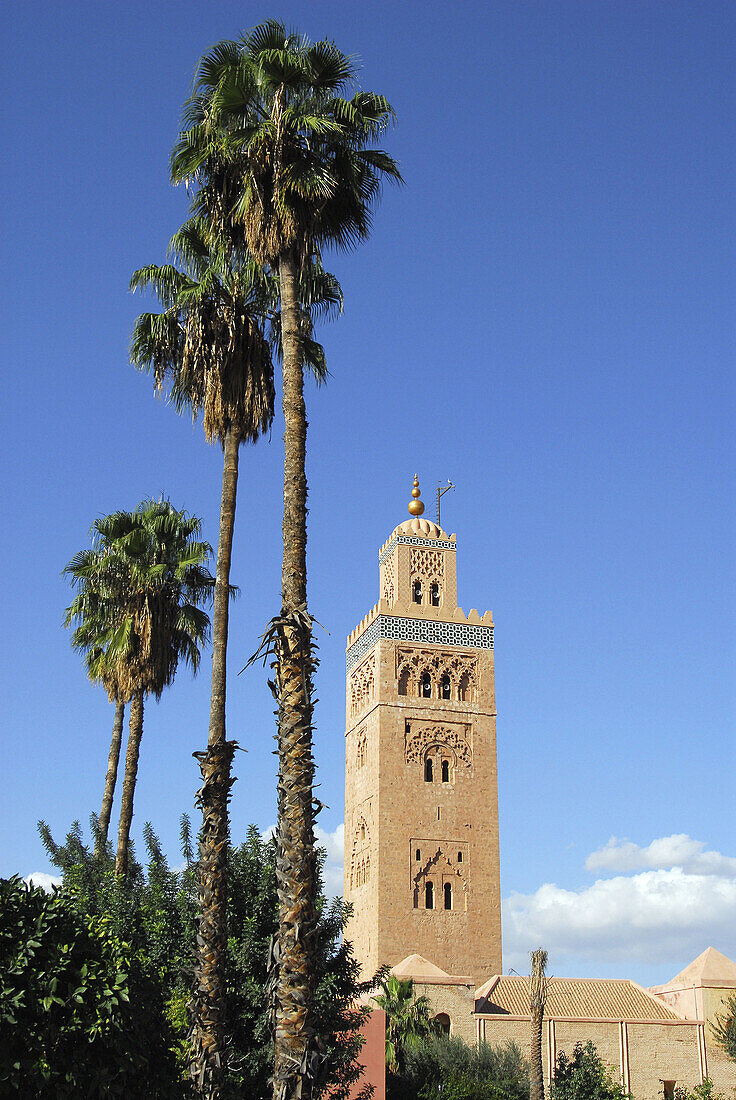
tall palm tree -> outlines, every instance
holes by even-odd
[[[168,250],[180,265],[148,266],[133,274],[132,289],[154,289],[165,308],[162,314],[143,314],[135,324],[130,357],[140,369],[152,370],[158,391],[167,386],[177,411],[189,409],[195,419],[202,412],[206,438],[223,444],[224,460],[215,596],[211,711],[207,753],[197,755],[205,781],[199,799],[204,818],[200,854],[200,924],[199,957],[193,1003],[192,1074],[202,1090],[215,1095],[225,1067],[224,952],[226,941],[226,870],[227,806],[234,743],[226,741],[225,708],[229,581],[235,516],[239,447],[245,442],[254,442],[272,423],[274,398],[272,353],[281,358],[282,342],[277,278],[264,272],[248,252],[202,217],[188,221],[171,240]],[[299,286],[300,304],[299,323],[305,350],[305,361],[319,382],[327,376],[323,347],[312,338],[313,321],[341,309],[343,295],[336,280],[315,260],[303,274]]]
[[[94,593],[97,645],[120,692],[130,698],[129,734],[122,791],[115,872],[118,877],[127,874],[129,841],[146,695],[153,694],[158,698],[171,682],[182,659],[196,672],[200,658],[200,647],[209,637],[210,620],[200,605],[211,598],[214,581],[204,564],[212,553],[209,544],[198,539],[202,527],[198,518],[176,510],[168,501],[143,501],[134,512],[117,512],[94,522],[92,548],[79,553],[66,568],[81,590]]]
[[[273,21],[260,25],[238,42],[222,42],[201,60],[195,91],[185,111],[185,129],[172,155],[172,179],[199,184],[194,207],[209,220],[226,226],[229,233],[241,232],[253,256],[278,276],[283,349],[284,493],[281,615],[273,621],[277,668],[279,765],[277,870],[280,890],[280,914],[276,989],[274,1098],[310,1095],[309,1072],[313,1031],[310,1010],[314,978],[315,879],[311,679],[313,667],[311,623],[307,608],[306,541],[307,487],[305,466],[307,425],[303,387],[304,343],[300,320],[299,277],[314,255],[325,246],[350,247],[369,235],[372,205],[384,180],[402,178],[392,158],[371,144],[394,117],[386,98],[362,91],[347,99],[340,94],[355,80],[355,63],[330,42],[309,43]]]
[[[64,625],[69,628],[73,623],[77,623],[72,636],[72,644],[74,648],[83,652],[88,676],[93,683],[102,683],[115,710],[102,802],[95,835],[95,854],[98,859],[104,859],[118,771],[124,721],[124,712],[128,698],[122,693],[102,640],[105,629],[104,619],[101,615],[100,599],[91,582],[79,578],[79,589],[71,605],[66,609]],[[76,580],[72,562],[63,571]]]

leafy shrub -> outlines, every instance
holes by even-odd
[[[396,1096],[408,1100],[432,1100],[439,1095],[445,1100],[528,1100],[529,1094],[528,1066],[519,1049],[513,1042],[499,1047],[485,1043],[470,1047],[459,1038],[439,1035],[424,1040],[407,1050],[401,1086],[396,1092]]]
[[[572,1059],[563,1051],[558,1053],[551,1090],[551,1100],[625,1100],[628,1095],[606,1067],[599,1056],[593,1043],[589,1040],[584,1044],[577,1042],[574,1047]]]
[[[187,1068],[188,1004],[197,929],[196,867],[188,819],[183,817],[181,837],[184,867],[172,872],[150,825],[143,829],[148,856],[145,870],[131,857],[131,871],[126,881],[115,879],[111,854],[101,862],[83,842],[80,826],[75,822],[63,845],[57,845],[43,823],[39,830],[53,863],[64,872],[62,893],[79,917],[90,915],[104,919],[116,936],[127,942],[142,971],[158,991],[159,1017],[148,1021],[177,1053],[178,1069],[174,1071],[179,1096],[188,1094]],[[274,841],[263,839],[252,825],[243,844],[228,849],[228,952],[226,962],[226,982],[230,1036],[227,1096],[270,1100],[273,1051],[266,991],[269,945],[279,923]],[[346,911],[340,900],[326,906],[322,901],[316,935],[317,977],[315,1016],[324,1054],[319,1095],[329,1095],[332,1100],[345,1100],[350,1083],[361,1074],[355,1059],[363,1043],[358,1031],[368,1009],[356,1007],[356,998],[374,983],[360,984],[358,966],[349,943],[341,941]]]
[[[120,941],[111,931],[109,919],[80,915],[62,891],[50,895],[15,878],[0,880],[0,1083],[3,1094],[42,1098],[139,1096],[168,1097],[175,1078],[158,988],[149,982],[127,943]]]

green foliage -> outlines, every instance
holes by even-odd
[[[715,1022],[711,1024],[711,1029],[716,1041],[726,1052],[730,1060],[736,1061],[736,994],[732,993],[724,1003],[724,1012],[716,1015]]]
[[[713,1083],[708,1077],[702,1083],[697,1085],[690,1089],[680,1086],[676,1087],[674,1091],[675,1100],[724,1100],[723,1094],[715,1091]]]
[[[407,1100],[432,1100],[440,1095],[443,1100],[528,1100],[529,1092],[528,1066],[517,1046],[512,1043],[502,1046],[481,1043],[476,1047],[470,1047],[458,1038],[435,1034],[406,1049],[402,1077],[394,1082],[386,1095]]]
[[[49,895],[14,878],[0,881],[0,1082],[1,1093],[40,1098],[144,1095],[154,1098],[181,1095],[170,1088],[175,1077],[169,1047],[171,1036],[164,1025],[160,992],[140,964],[129,944],[114,935],[110,918],[80,914],[64,890]]]
[[[386,1015],[386,1063],[391,1074],[398,1074],[402,1070],[406,1051],[416,1046],[421,1040],[434,1032],[436,1028],[430,1016],[429,1002],[426,996],[415,997],[411,980],[401,980],[391,974],[381,981],[382,992],[373,998]]]
[[[149,824],[144,831],[147,853],[146,868],[132,860],[128,880],[115,879],[111,856],[101,862],[83,842],[79,823],[74,824],[63,844],[55,844],[46,826],[40,825],[41,836],[54,864],[64,872],[64,886],[58,895],[77,919],[102,921],[117,941],[123,941],[155,993],[146,1006],[146,1028],[174,1051],[178,1066],[167,1053],[166,1069],[177,1096],[188,1095],[186,1076],[189,990],[196,941],[197,921],[196,869],[187,817],[182,819],[183,869],[172,871]],[[226,961],[227,1004],[231,1035],[230,1064],[225,1096],[270,1100],[273,1052],[266,994],[268,949],[278,923],[274,841],[263,839],[252,825],[243,844],[229,848],[228,953]],[[341,941],[345,914],[341,901],[321,908],[317,931],[318,980],[315,998],[317,1023],[327,1055],[328,1074],[317,1096],[330,1094],[331,1100],[345,1100],[349,1084],[360,1075],[354,1060],[363,1042],[357,1031],[368,1010],[355,1007],[356,997],[372,988],[373,982],[360,984],[358,967],[349,944]]]
[[[579,1042],[575,1044],[572,1059],[563,1051],[558,1054],[551,1091],[551,1100],[624,1100],[628,1095],[614,1078],[602,1061],[593,1043],[589,1040],[584,1044]]]

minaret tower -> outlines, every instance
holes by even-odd
[[[347,933],[367,976],[382,964],[394,965],[415,952],[452,975],[471,975],[478,985],[492,975],[501,973],[501,942],[493,630],[492,613],[464,612],[457,605],[456,538],[421,516],[424,511],[416,476],[409,511],[412,517],[398,526],[380,550],[380,600],[347,639],[346,797],[344,898],[354,907]]]

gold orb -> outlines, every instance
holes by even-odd
[[[413,516],[421,516],[425,509],[423,502],[419,499],[420,495],[418,476],[416,474],[415,476],[411,493],[414,499],[409,503],[408,508],[409,513]]]

